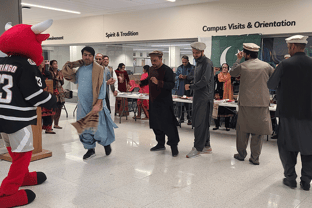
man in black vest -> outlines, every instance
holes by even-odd
[[[268,89],[277,89],[277,109],[276,113],[279,118],[279,123],[278,146],[280,158],[284,169],[285,178],[283,180],[284,184],[292,188],[297,187],[295,167],[298,153],[300,152],[302,161],[301,180],[300,184],[301,188],[307,191],[310,189],[310,182],[312,178],[312,80],[312,59],[307,56],[304,52],[308,36],[296,35],[286,39],[289,54],[291,55],[291,58],[282,61],[278,66],[268,82]]]

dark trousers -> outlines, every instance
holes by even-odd
[[[178,131],[176,126],[172,126],[174,127],[169,130],[165,131],[164,131],[157,129],[153,129],[154,133],[155,133],[156,139],[159,145],[165,145],[165,135],[167,135],[168,139],[167,145],[172,146],[177,146],[180,140],[179,138]]]
[[[43,126],[44,129],[48,130],[52,129],[52,121],[53,123],[52,118],[54,116],[42,116],[42,120]]]
[[[210,137],[209,124],[207,122],[203,122],[200,126],[196,127],[195,126],[194,132],[195,138],[194,142],[194,146],[197,150],[198,151],[202,151],[204,147],[210,147]]]
[[[110,104],[109,97],[108,99],[109,93],[106,93],[105,102],[106,100],[106,105],[108,109],[110,112],[111,114]]]
[[[297,156],[299,152],[295,152],[289,151],[286,149],[284,145],[279,144],[278,147],[280,157],[284,170],[284,176],[289,180],[294,180],[298,177],[295,170],[295,166],[297,162]],[[301,153],[302,170],[301,168],[301,181],[303,181],[307,183],[310,183],[312,178],[312,155],[302,155]]]
[[[226,128],[230,128],[229,125],[230,121],[230,117],[225,117],[225,126]],[[218,119],[214,119],[215,125],[217,128],[220,127],[220,117],[216,118]]]
[[[196,123],[195,125],[194,134],[195,137],[194,142],[194,147],[195,147],[197,151],[202,151],[204,147],[210,147],[210,133],[209,129],[210,125],[210,120],[212,115],[213,105],[213,100],[209,100],[207,104],[207,113],[206,115],[200,124]]]
[[[187,118],[190,122],[191,118],[191,104],[185,103],[179,103],[177,104],[178,106],[178,115],[180,116],[180,120],[183,121],[184,121],[184,117],[186,111],[187,113]]]

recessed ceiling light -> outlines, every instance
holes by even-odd
[[[176,0],[168,0],[166,1],[172,2],[176,2]]]
[[[52,10],[71,13],[77,14],[81,14],[81,12],[74,11],[70,10],[61,9],[57,8],[44,6],[32,4],[26,3],[21,3],[23,7],[24,6],[35,7],[40,8]]]

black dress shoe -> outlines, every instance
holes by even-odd
[[[220,127],[217,127],[213,128],[213,130],[218,130],[219,128]]]
[[[164,145],[161,145],[157,144],[157,145],[151,148],[150,151],[158,151],[165,150],[166,149]]]
[[[272,136],[271,139],[278,139],[278,135],[276,134]]]
[[[254,165],[259,165],[259,162],[255,162],[251,159],[249,159],[249,162],[253,164]]]
[[[309,191],[310,187],[310,184],[304,181],[301,181],[300,184],[301,188],[306,191]]]
[[[230,131],[230,128],[226,128],[226,131]]]
[[[234,154],[234,158],[240,161],[244,161],[244,157],[243,159],[239,154]]]
[[[296,180],[287,180],[285,177],[283,180],[283,184],[291,188],[296,188],[297,187],[297,183]]]
[[[95,149],[94,148],[92,149],[88,149],[87,153],[83,156],[83,160],[86,160],[91,158],[95,156]]]
[[[110,145],[106,145],[108,146],[104,146],[105,152],[107,156],[110,155],[110,154],[112,150]]]
[[[177,146],[171,146],[172,155],[173,157],[177,157],[179,153]]]

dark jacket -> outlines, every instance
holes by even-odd
[[[277,108],[276,115],[279,117],[289,118],[304,119],[312,119],[312,59],[306,56],[304,52],[300,52],[295,54],[290,58],[282,61],[278,66],[270,78],[268,82],[268,88],[271,89],[277,90]]]

